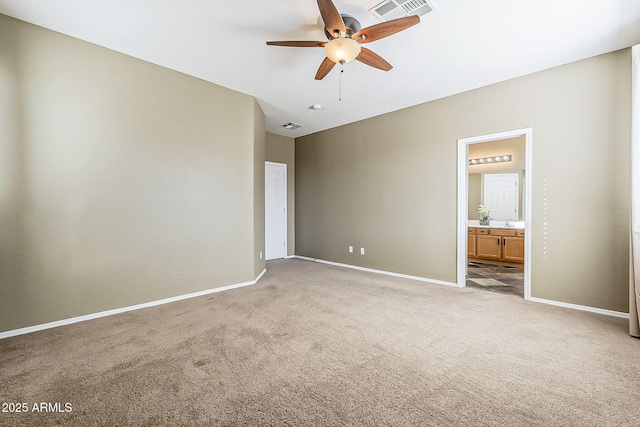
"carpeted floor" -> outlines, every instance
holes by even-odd
[[[0,340],[0,403],[27,403],[27,413],[0,412],[0,426],[92,425],[145,426],[253,425],[328,426],[349,425],[386,426],[636,426],[640,419],[640,341],[628,336],[626,320],[528,302],[506,295],[470,288],[460,289],[406,280],[298,260],[269,261],[267,273],[257,285],[12,338]],[[67,402],[71,412],[33,412],[33,403],[53,403],[47,407],[64,411]]]

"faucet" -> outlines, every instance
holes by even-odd
[[[513,227],[515,226],[511,224],[511,219],[507,219],[505,223],[505,227]]]

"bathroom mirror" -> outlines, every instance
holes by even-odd
[[[491,206],[493,199],[496,205],[505,204],[498,201],[514,198],[507,203],[514,211],[512,216],[506,212],[497,212],[498,206],[492,206],[496,212],[490,216],[495,219],[500,220],[510,219],[521,222],[524,218],[524,194],[526,174],[525,167],[525,137],[518,137],[503,140],[474,144],[469,146],[468,205],[468,220],[480,220],[478,209],[479,204],[487,204]],[[499,186],[508,184],[516,186],[503,193]],[[488,181],[490,186],[491,190],[485,190],[485,186]]]

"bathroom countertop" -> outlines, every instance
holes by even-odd
[[[467,227],[482,228],[494,228],[519,229],[521,230],[526,228],[524,221],[511,221],[512,227],[506,227],[505,225],[506,221],[492,220],[489,225],[480,225],[478,220],[467,220]]]

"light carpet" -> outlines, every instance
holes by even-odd
[[[0,426],[90,425],[183,426],[287,425],[292,426],[634,426],[640,423],[640,340],[629,337],[626,320],[528,302],[518,297],[469,288],[461,289],[368,273],[300,260],[268,261],[268,271],[256,285],[7,339],[0,340],[0,402],[28,403],[27,413],[0,413]],[[33,412],[34,402],[71,404],[71,412]]]

